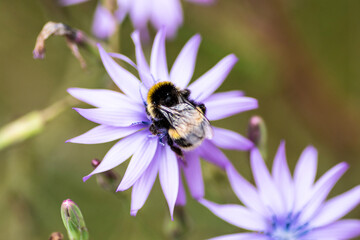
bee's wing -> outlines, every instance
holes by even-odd
[[[160,106],[160,110],[167,119],[173,128],[177,131],[180,136],[184,137],[190,132],[195,135],[199,138],[205,138],[212,139],[213,133],[210,123],[201,111],[196,108],[191,104],[187,102],[184,102],[171,107]]]
[[[206,138],[211,139],[213,138],[213,130],[209,121],[205,116],[201,113],[204,117],[203,128],[204,128],[205,136]]]
[[[196,108],[200,115],[203,119],[202,123],[202,127],[205,134],[204,138],[211,139],[213,138],[213,130],[209,121],[204,114],[199,108]],[[182,97],[182,101],[183,101],[188,104],[192,106],[193,106],[190,102],[183,98]]]

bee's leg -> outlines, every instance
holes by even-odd
[[[205,105],[201,103],[201,104],[198,105],[198,106],[202,111],[205,116],[206,112],[206,108]]]
[[[174,143],[173,141],[170,137],[166,138],[169,140],[167,142],[173,152],[175,152],[176,155],[182,160],[184,160],[184,156],[182,150],[179,148],[175,146],[174,147]]]
[[[156,124],[152,123],[149,128],[149,130],[153,135],[157,135],[161,133],[159,131],[158,128],[154,125]]]
[[[188,99],[188,98],[190,95],[191,91],[188,89],[183,89],[185,90],[181,90],[181,92],[180,92],[184,98]]]

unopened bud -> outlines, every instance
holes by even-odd
[[[250,118],[248,126],[248,137],[255,145],[260,151],[265,159],[266,156],[266,150],[267,136],[267,132],[265,124],[263,120],[260,116],[254,116]]]
[[[115,192],[117,188],[118,182],[117,180],[119,179],[117,174],[114,171],[110,170],[96,175],[96,177],[98,184],[104,189],[113,192]],[[91,162],[92,166],[95,168],[99,165],[101,161],[97,159],[93,159]]]
[[[88,240],[89,236],[85,223],[83,216],[79,208],[72,200],[68,199],[64,201],[63,202],[61,206],[61,214],[64,225],[67,230],[69,239],[72,240]]]
[[[164,231],[169,239],[187,239],[186,237],[191,229],[190,219],[189,218],[185,211],[184,207],[182,206],[175,206],[174,213],[174,221],[169,221],[168,217],[165,220],[164,227]]]
[[[59,232],[54,232],[50,235],[49,240],[63,240],[63,234]]]

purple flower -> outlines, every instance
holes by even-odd
[[[68,6],[77,4],[82,3],[87,1],[89,0],[58,0],[58,3],[63,6]]]
[[[96,8],[94,15],[92,26],[92,31],[94,35],[95,36],[100,39],[106,39],[113,35],[115,31],[118,24],[117,20],[114,16],[108,9],[104,7],[99,3]],[[82,3],[87,1],[89,0],[59,0],[59,4],[63,6],[68,6],[77,4]]]
[[[155,38],[151,54],[150,67],[145,59],[140,42],[139,32],[135,32],[131,35],[135,45],[137,64],[133,63],[129,58],[120,54],[109,54],[99,45],[100,56],[107,71],[111,78],[124,94],[109,90],[72,88],[68,90],[71,95],[78,99],[96,107],[91,109],[74,109],[82,116],[100,125],[79,136],[69,140],[69,142],[87,144],[94,144],[108,142],[122,138],[110,149],[96,169],[84,178],[84,182],[94,174],[107,171],[119,165],[132,156],[131,160],[117,191],[123,191],[133,186],[132,193],[131,214],[135,215],[144,204],[154,183],[157,174],[159,174],[160,183],[169,206],[169,210],[172,216],[175,203],[182,205],[185,204],[185,194],[180,172],[183,171],[193,197],[200,200],[204,195],[204,186],[201,171],[200,157],[223,168],[230,163],[226,157],[217,147],[236,150],[248,150],[254,146],[249,140],[234,132],[225,129],[213,127],[213,140],[205,139],[198,148],[191,151],[184,151],[184,160],[179,160],[176,155],[163,140],[164,135],[155,136],[148,130],[152,119],[147,115],[144,101],[148,91],[152,86],[160,81],[170,81],[180,89],[188,88],[191,92],[190,99],[200,103],[204,103],[207,109],[206,115],[209,120],[218,120],[245,111],[256,108],[258,103],[255,99],[243,96],[242,92],[234,91],[212,94],[221,85],[237,61],[236,57],[232,54],[225,57],[212,68],[193,83],[188,86],[193,74],[197,53],[201,39],[199,35],[192,37],[184,47],[175,61],[169,75],[165,51],[165,32],[163,28],[158,33]],[[120,58],[136,68],[139,74],[141,81],[131,73],[116,63],[110,56]]]
[[[324,174],[318,181],[314,182],[317,168],[317,150],[310,146],[304,150],[295,168],[294,176],[292,177],[287,164],[285,153],[285,144],[281,143],[273,163],[272,176],[269,172],[258,150],[253,148],[250,158],[252,170],[257,189],[236,172],[233,166],[229,165],[226,169],[230,183],[236,195],[245,206],[231,204],[225,205],[219,205],[203,199],[199,201],[220,218],[238,227],[252,231],[252,233],[241,233],[221,236],[212,239],[221,240],[297,240],[311,240],[350,239],[360,235],[360,220],[351,219],[339,220],[359,204],[360,198],[360,185],[336,197],[326,200],[329,193],[335,184],[348,168],[348,165],[344,162],[339,163]]]
[[[171,38],[175,36],[178,28],[182,25],[183,21],[183,14],[181,5],[180,0],[118,0],[119,9],[117,16],[121,22],[128,13],[135,28],[135,29],[146,33],[143,35],[147,35],[147,25],[149,21],[158,30],[163,27],[166,27],[167,31],[167,37]],[[201,4],[210,4],[214,2],[214,0],[187,0],[190,2]]]
[[[100,4],[98,4],[96,9],[95,12],[92,27],[92,31],[95,36],[100,39],[106,39],[113,35],[116,29],[118,24],[115,18],[111,12]]]

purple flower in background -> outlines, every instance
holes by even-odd
[[[105,68],[116,85],[121,89],[122,93],[109,90],[72,88],[68,90],[71,95],[78,99],[96,107],[91,109],[74,109],[82,116],[100,125],[79,136],[67,141],[75,143],[90,144],[104,143],[123,138],[110,149],[96,169],[83,179],[85,181],[95,174],[107,171],[119,165],[132,156],[124,176],[117,190],[122,191],[132,187],[131,215],[136,215],[137,211],[143,206],[158,174],[161,186],[169,206],[169,210],[172,216],[175,203],[181,205],[185,204],[185,193],[181,177],[182,170],[188,183],[191,195],[196,199],[204,197],[204,185],[201,170],[200,157],[224,169],[229,163],[226,157],[217,147],[236,150],[248,150],[254,146],[249,140],[234,132],[225,129],[213,127],[213,138],[204,140],[200,146],[191,151],[184,151],[184,160],[179,159],[164,140],[164,134],[154,135],[148,130],[153,120],[147,115],[145,99],[150,88],[162,81],[170,82],[180,89],[188,88],[191,92],[189,98],[197,103],[204,103],[207,109],[206,116],[209,120],[218,120],[245,111],[257,108],[257,102],[254,98],[244,97],[242,92],[234,91],[212,94],[221,85],[237,61],[236,57],[232,54],[225,57],[211,69],[200,77],[193,83],[188,85],[193,75],[197,53],[201,39],[198,34],[190,39],[179,54],[172,67],[169,74],[165,50],[165,30],[161,29],[157,34],[154,41],[151,54],[150,67],[146,60],[140,42],[139,31],[134,32],[132,36],[135,46],[137,65],[128,58],[120,54],[109,54],[99,45],[100,54]],[[131,73],[116,63],[111,57],[122,59],[138,70],[141,81]]]
[[[94,15],[92,26],[92,31],[94,35],[95,36],[100,39],[106,39],[110,37],[115,31],[118,24],[117,20],[114,16],[108,9],[104,7],[99,3],[96,8]],[[59,0],[59,4],[63,6],[68,6],[77,4],[82,3],[87,1],[89,0]]]
[[[167,31],[167,37],[171,38],[175,36],[178,28],[182,25],[183,21],[183,13],[181,5],[180,0],[118,0],[118,6],[119,8],[117,16],[121,22],[128,13],[135,28],[135,29],[146,33],[143,35],[147,35],[147,26],[149,21],[158,31],[161,27],[166,27]],[[187,0],[190,2],[201,4],[210,4],[214,2],[214,0]]]
[[[58,0],[58,3],[63,6],[68,6],[77,4],[82,3],[87,1],[89,0]]]
[[[301,240],[342,240],[354,238],[360,235],[360,220],[354,219],[339,220],[359,204],[360,200],[360,185],[336,197],[326,200],[329,193],[335,184],[348,168],[348,165],[344,162],[338,164],[325,173],[318,181],[314,182],[317,168],[317,150],[310,146],[304,150],[295,168],[294,176],[292,177],[287,164],[285,153],[285,146],[283,142],[279,148],[274,160],[271,176],[258,150],[254,148],[251,152],[251,166],[257,189],[236,172],[233,166],[229,165],[226,169],[230,183],[235,193],[245,206],[232,204],[224,205],[219,205],[203,199],[199,201],[220,218],[238,227],[252,231],[254,233],[241,233],[221,236],[212,239],[221,240]]]
[[[95,36],[100,39],[106,39],[113,35],[118,25],[118,24],[115,18],[111,12],[100,4],[98,4],[96,9],[95,12],[92,27],[92,31]]]

